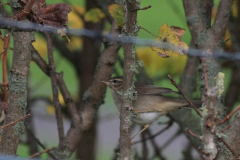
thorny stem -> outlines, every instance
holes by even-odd
[[[31,114],[28,114],[19,119],[15,121],[1,127],[0,126],[0,130],[1,130],[9,126],[13,125],[22,120],[26,118],[27,117],[31,116]]]
[[[184,94],[180,89],[176,83],[169,74],[168,77],[171,81],[172,83],[178,90],[187,101],[193,108],[197,113],[201,118],[202,116],[202,114],[200,112],[194,105]]]
[[[47,153],[51,151],[57,149],[55,147],[50,149],[45,149],[44,151],[37,153],[34,154],[30,156],[27,160],[31,159],[44,153]]]

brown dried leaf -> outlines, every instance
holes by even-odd
[[[45,0],[38,0],[40,1],[36,1],[32,8],[32,10],[35,16],[36,21],[39,23],[48,24],[58,26],[60,26],[67,23],[68,21],[68,15],[71,11],[71,6],[67,4],[63,3],[59,3],[45,6]]]

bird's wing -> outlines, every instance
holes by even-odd
[[[172,89],[161,87],[156,86],[152,85],[146,85],[135,83],[135,90],[136,90],[138,95],[154,95],[169,94],[173,93],[178,94],[180,93],[172,90]]]

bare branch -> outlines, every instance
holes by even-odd
[[[122,104],[120,112],[120,140],[119,138],[120,145],[119,143],[120,149],[120,160],[130,160],[131,155],[130,144],[131,140],[130,139],[130,134],[131,128],[130,123],[125,120],[127,116],[130,116],[130,109],[132,109],[132,104],[129,100],[127,96],[123,96],[133,84],[133,80],[134,72],[131,68],[135,61],[136,52],[135,49],[135,45],[133,44],[125,44],[124,47],[124,66],[123,83],[123,87]],[[139,27],[137,25],[136,27],[137,21],[137,12],[131,12],[131,10],[133,10],[137,9],[139,4],[138,4],[137,0],[134,0],[130,1],[123,1],[123,7],[124,9],[126,22],[125,23],[125,31],[127,35],[137,36],[138,32],[139,31],[135,29]]]
[[[240,157],[231,147],[223,138],[220,138],[220,139],[227,147],[233,154],[237,159],[240,159]]]
[[[103,100],[106,90],[106,85],[105,85],[100,81],[105,81],[109,79],[113,70],[114,65],[116,61],[117,54],[120,47],[119,43],[114,41],[111,45],[107,46],[104,50],[98,62],[97,69],[95,73],[93,82],[91,86],[85,93],[81,102],[81,110],[79,118],[81,118],[81,119],[80,123],[72,125],[68,132],[66,137],[64,141],[65,146],[72,152],[74,151],[81,138],[84,133],[84,131],[88,130],[92,124],[93,120],[94,117],[99,107],[102,103],[101,101]],[[119,30],[116,25],[116,23],[115,22],[112,26],[112,31],[111,29],[112,34],[118,35],[119,34]]]
[[[59,144],[61,149],[63,148],[63,144],[62,144],[65,137],[64,135],[64,131],[62,117],[61,109],[58,95],[57,80],[56,74],[55,71],[55,67],[53,54],[52,37],[51,39],[50,34],[46,33],[47,41],[48,50],[49,68],[49,72],[51,79],[52,87],[53,97],[53,101],[55,108],[56,117],[58,130],[59,138]]]
[[[3,83],[2,81],[3,89],[3,95],[5,104],[8,104],[8,90],[7,92],[8,88],[7,73],[7,51],[9,46],[10,36],[7,34],[6,34],[4,39],[3,52],[2,68],[3,72],[2,71],[3,75]],[[1,115],[4,116],[4,114],[7,114],[7,108],[5,107],[3,107],[4,113]]]
[[[153,135],[150,136],[141,140],[134,142],[133,141],[134,144],[144,142],[142,141],[146,141],[152,139],[153,139],[161,134],[165,131],[167,130],[172,126],[173,122],[172,120],[170,123],[169,121],[169,123],[166,127],[162,129],[158,132]]]
[[[150,5],[146,7],[139,7],[136,9],[131,10],[131,12],[134,12],[140,10],[146,10],[151,8],[153,6]]]
[[[30,156],[27,160],[31,159],[40,155],[44,153],[47,153],[51,151],[56,149],[57,148],[53,148],[49,149],[45,149],[44,151],[37,153],[34,154]]]
[[[183,96],[186,100],[192,107],[197,113],[201,118],[202,116],[202,115],[199,110],[195,107],[193,103],[191,103],[191,101],[185,96],[177,85],[175,81],[174,81],[170,75],[168,75],[168,77],[171,81],[172,83],[178,90]]]
[[[31,116],[31,114],[28,114],[19,119],[10,123],[8,123],[8,124],[1,127],[0,126],[0,130],[1,130],[9,126],[13,125],[27,117]]]
[[[25,126],[27,131],[30,135],[31,136],[32,136],[38,145],[42,147],[42,149],[45,149],[43,150],[47,149],[40,141],[37,137],[36,139],[36,137],[31,130],[27,128],[27,124],[25,122],[24,124]],[[52,154],[49,152],[47,153],[55,160],[56,160],[56,157]]]
[[[191,130],[187,128],[186,131],[188,133],[199,140],[202,141],[202,140],[201,136],[194,134]]]
[[[226,126],[225,128],[218,132],[222,133],[226,131],[226,130],[230,128],[230,125]]]
[[[206,27],[203,20],[200,15],[199,12],[199,8],[197,6],[199,2],[197,1],[199,0],[183,0],[184,10],[185,10],[186,20],[194,41],[195,43],[195,38],[196,40],[198,34],[202,32]]]
[[[223,119],[220,121],[218,125],[221,125],[222,124],[231,118],[234,114],[235,113],[240,109],[240,105],[235,109]]]
[[[213,34],[215,39],[218,40],[222,39],[222,38],[224,35],[228,25],[229,18],[231,13],[231,9],[233,1],[234,0],[221,0],[219,4],[216,16],[212,27],[211,28],[212,34]]]

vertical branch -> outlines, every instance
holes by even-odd
[[[125,44],[124,47],[124,65],[123,86],[123,92],[122,105],[120,113],[120,159],[123,160],[130,160],[131,153],[130,146],[130,132],[131,128],[130,125],[130,121],[126,121],[126,117],[130,116],[130,111],[127,109],[132,108],[132,104],[129,100],[129,97],[131,101],[134,100],[130,97],[125,96],[127,95],[132,96],[134,91],[129,92],[129,88],[134,88],[133,83],[134,70],[131,70],[131,69],[135,62],[135,55],[136,53],[134,44]],[[138,6],[137,0],[127,1],[128,0],[124,1],[123,6],[125,14],[125,34],[129,36],[137,36],[138,31],[138,27],[136,26],[137,22],[137,11],[131,12],[131,10],[135,10],[139,7]]]
[[[7,103],[7,97],[8,99],[7,92],[7,84],[8,86],[7,77],[7,51],[9,44],[10,36],[7,34],[6,34],[4,39],[3,54],[3,60],[2,64],[3,74],[3,84],[2,82],[3,88],[4,98],[4,102]]]
[[[183,0],[186,15],[186,19],[193,38],[194,43],[198,49],[202,49],[204,53],[205,52],[210,55],[214,54],[214,51],[218,50],[221,46],[223,37],[226,30],[232,6],[233,0],[221,0],[218,9],[217,14],[212,27],[210,26],[211,18],[210,14],[212,10],[212,1],[188,0]],[[203,140],[204,149],[205,153],[204,158],[211,160],[215,158],[218,152],[217,145],[217,141],[215,136],[217,125],[217,120],[225,115],[224,108],[222,101],[222,94],[219,88],[219,84],[216,80],[216,77],[220,78],[218,74],[221,70],[219,62],[213,58],[203,58],[202,62],[199,69],[200,75],[200,88],[202,92],[202,98],[204,102],[202,122]],[[200,5],[204,6],[199,10],[198,6],[202,6]]]
[[[53,96],[53,102],[55,107],[55,111],[57,123],[59,138],[59,144],[61,150],[63,147],[62,143],[64,139],[64,130],[63,125],[62,116],[59,99],[58,96],[58,92],[57,79],[55,71],[56,66],[55,68],[53,53],[52,38],[51,39],[50,34],[46,33],[47,41],[48,51],[49,67],[48,65],[49,72],[51,79],[52,88]]]
[[[27,104],[27,93],[28,79],[30,67],[31,55],[30,45],[31,45],[31,32],[13,32],[13,39],[14,43],[13,56],[12,65],[9,76],[9,101],[8,99],[9,104],[8,115],[5,119],[5,125],[16,120],[25,115],[25,111]],[[23,121],[19,121],[16,125],[7,127],[3,130],[2,139],[0,145],[0,150],[1,154],[8,154],[15,155],[17,150],[20,135],[23,134],[24,128]]]

